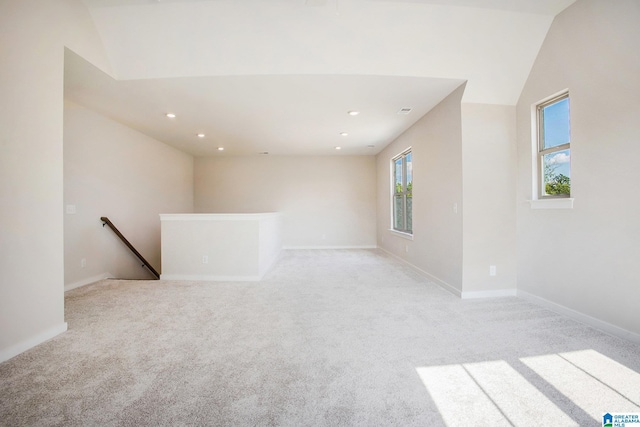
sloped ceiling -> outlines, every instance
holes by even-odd
[[[85,0],[110,58],[114,76],[105,76],[80,61],[68,60],[65,87],[67,98],[90,107],[194,155],[221,155],[216,148],[224,145],[226,155],[262,152],[289,154],[333,154],[335,145],[345,146],[340,154],[375,154],[463,82],[467,82],[463,102],[515,105],[553,17],[575,0],[236,0]],[[395,112],[401,107],[413,107],[411,115],[400,118]],[[179,119],[168,123],[164,113],[174,109]],[[360,116],[348,117],[347,110],[360,110]],[[198,131],[208,135],[200,140],[193,139]],[[340,132],[349,132],[349,137],[339,137]]]

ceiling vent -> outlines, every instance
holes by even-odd
[[[404,107],[406,108],[401,108],[397,113],[397,114],[402,115],[408,115],[412,110],[412,108]]]

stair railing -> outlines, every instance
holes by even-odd
[[[159,274],[149,263],[133,246],[116,227],[107,217],[100,217],[101,221],[103,222],[103,226],[108,225],[113,231],[121,240],[137,257],[143,264],[142,267],[146,267],[153,275],[157,279],[161,278]]]

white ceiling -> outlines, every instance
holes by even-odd
[[[340,155],[374,155],[414,123],[453,90],[461,85],[463,81],[413,77],[324,75],[193,77],[116,81],[68,50],[65,62],[65,93],[67,98],[189,153],[199,156],[218,154],[218,147],[225,147],[224,154],[249,155],[265,152],[277,155],[336,155],[335,146],[341,147]],[[399,109],[407,107],[413,109],[409,115],[398,114]],[[176,113],[176,118],[170,119],[164,115],[168,112]],[[347,113],[354,110],[361,112],[356,117]],[[205,133],[205,138],[198,138],[197,133]]]
[[[563,10],[576,0],[567,1],[563,0],[539,0],[535,1],[527,0],[368,0],[372,1],[402,2],[411,3],[436,4],[452,6],[484,8],[529,13],[535,13],[547,15],[555,15]],[[207,0],[83,0],[86,5],[91,8],[133,5],[145,5],[161,3],[184,3],[202,1]],[[305,0],[305,5],[316,6],[322,6],[327,4],[333,0]],[[338,7],[340,2],[346,0],[338,0]]]
[[[171,145],[195,155],[253,154],[266,151],[275,154],[336,154],[333,146],[342,145],[341,154],[375,154],[462,83],[467,82],[463,102],[515,105],[553,17],[576,0],[160,0],[85,0],[111,62],[115,79],[100,72],[71,53],[66,56],[65,96]],[[395,114],[402,107],[414,108],[409,117]],[[173,110],[179,116],[171,122],[163,114]],[[352,118],[345,113],[356,108],[363,114]],[[206,139],[195,138],[197,132],[206,133]],[[338,135],[343,131],[350,132],[348,138]],[[225,146],[224,154],[217,151],[217,146]]]
[[[527,13],[533,13],[554,16],[563,10],[569,5],[576,1],[574,0],[567,1],[565,0],[539,0],[535,1],[525,0],[369,0],[372,1],[402,2],[445,5],[450,6],[467,7],[491,9]],[[193,0],[162,0],[165,1],[195,1]],[[107,3],[111,0],[104,0]],[[99,2],[103,0],[95,0]]]

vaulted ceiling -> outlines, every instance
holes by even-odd
[[[463,102],[515,105],[553,17],[576,0],[140,0],[85,0],[111,62],[113,76],[108,76],[69,52],[65,68],[65,96],[193,155],[274,154],[336,155],[335,146],[343,147],[339,154],[375,154],[461,84],[467,82]],[[408,115],[397,114],[401,108],[412,108]],[[168,111],[178,115],[174,120],[164,116]],[[361,112],[356,116],[348,116],[350,109]]]

